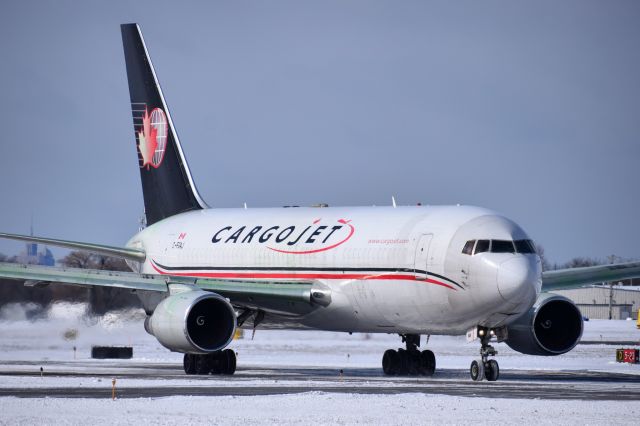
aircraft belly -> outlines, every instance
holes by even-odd
[[[326,285],[330,290],[331,294],[331,302],[328,306],[317,309],[301,318],[300,322],[308,327],[330,331],[358,331],[362,328],[363,318],[361,311],[350,290],[350,285],[353,280],[323,280],[322,283]]]
[[[408,332],[445,331],[456,327],[455,322],[457,318],[452,315],[451,308],[446,292],[453,290],[436,288],[426,282],[403,280],[359,280],[351,282],[349,286],[356,302],[359,313],[359,328],[368,332]]]
[[[452,306],[450,297],[457,291],[442,287],[432,285],[425,281],[417,281],[410,284],[411,298],[411,303],[423,322],[432,325],[446,326],[450,324],[452,320]]]

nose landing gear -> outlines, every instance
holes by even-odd
[[[390,349],[385,352],[382,359],[382,364],[383,370],[386,375],[404,375],[415,376],[419,375],[430,376],[434,374],[436,363],[435,356],[431,350],[419,351],[420,341],[420,335],[408,334],[401,334],[401,336],[406,348],[396,350]]]
[[[493,346],[489,344],[491,339],[495,334],[495,330],[489,330],[482,328],[478,328],[477,332],[481,342],[480,355],[480,359],[473,360],[470,367],[470,374],[473,381],[481,381],[485,379],[488,381],[497,381],[499,377],[499,366],[497,361],[493,359],[489,359],[490,356],[496,356],[498,353]]]

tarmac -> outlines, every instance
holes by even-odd
[[[561,399],[584,400],[640,401],[640,376],[632,374],[578,370],[531,370],[511,369],[501,371],[497,382],[472,382],[466,369],[440,369],[431,377],[386,377],[379,368],[354,368],[339,370],[332,368],[292,368],[240,365],[234,376],[187,376],[178,363],[147,363],[139,361],[112,361],[96,360],[35,362],[15,360],[0,363],[0,384],[0,396],[10,396],[22,398],[112,398],[112,378],[116,379],[116,394],[118,398],[154,398],[172,396],[239,396],[293,394],[312,392],[370,394],[394,394],[417,393],[471,397],[506,398],[553,400]]]

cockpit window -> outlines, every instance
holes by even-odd
[[[497,253],[509,253],[532,254],[536,253],[535,244],[530,240],[518,240],[514,241],[506,240],[476,240],[467,241],[462,251],[463,254],[477,254],[486,252]],[[474,248],[474,243],[475,245],[475,251]]]
[[[530,240],[517,240],[515,241],[514,241],[517,253],[521,253],[526,254],[531,254],[536,253],[535,247],[532,241]]]
[[[469,242],[468,240],[462,250],[462,253],[465,254],[470,255],[473,253],[473,249],[475,242],[475,240],[470,240]]]
[[[515,253],[514,245],[512,241],[504,240],[492,240],[491,248],[491,252],[494,253]]]
[[[484,253],[489,251],[490,244],[490,240],[478,240],[476,244],[474,254]]]

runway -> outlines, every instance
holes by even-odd
[[[469,397],[554,400],[640,401],[640,376],[629,374],[580,370],[563,370],[559,371],[504,369],[498,382],[472,382],[466,369],[439,369],[433,377],[387,377],[377,368],[355,368],[339,370],[334,368],[290,368],[240,365],[234,376],[185,376],[180,364],[121,361],[83,360],[75,362],[52,361],[48,362],[2,361],[0,365],[0,375],[4,384],[0,387],[0,396],[10,396],[22,398],[111,398],[111,378],[116,378],[116,393],[118,398],[153,398],[173,396],[244,396],[296,394],[314,392],[387,395],[413,393]]]

